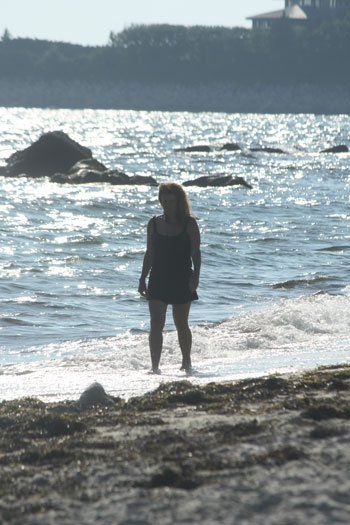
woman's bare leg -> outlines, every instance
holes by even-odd
[[[159,369],[159,364],[162,350],[163,342],[163,330],[165,322],[166,316],[167,304],[161,301],[157,300],[149,300],[150,322],[150,326],[149,343],[152,366],[152,371],[156,373]]]
[[[190,302],[183,304],[173,305],[173,317],[175,325],[177,330],[179,343],[181,349],[182,355],[182,364],[181,369],[188,370],[191,368],[191,356],[192,338],[192,334],[188,324],[188,319],[191,303]]]

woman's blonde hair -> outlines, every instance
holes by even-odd
[[[179,224],[184,224],[186,217],[192,216],[189,200],[187,195],[185,191],[181,185],[177,183],[173,182],[164,182],[159,185],[158,198],[161,204],[161,197],[166,193],[173,194],[176,198],[177,205],[176,218]]]

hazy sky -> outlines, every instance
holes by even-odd
[[[76,43],[87,45],[103,45],[107,43],[110,31],[118,32],[127,26],[134,24],[166,23],[188,25],[203,25],[240,26],[251,27],[251,22],[246,20],[247,16],[284,8],[284,0],[124,0],[0,0],[0,36],[8,29],[13,37],[27,37]]]

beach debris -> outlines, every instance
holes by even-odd
[[[183,469],[177,466],[172,466],[166,465],[160,467],[159,472],[155,473],[152,477],[149,483],[149,487],[155,489],[153,488],[169,487],[181,489],[186,490],[192,490],[196,488],[201,485],[200,481],[194,469],[187,468]]]
[[[326,439],[330,437],[337,437],[346,434],[346,428],[332,424],[324,423],[322,424],[318,424],[312,429],[310,433],[310,437],[317,440]]]
[[[273,376],[271,376],[266,379],[265,384],[269,391],[270,390],[277,391],[281,390],[286,389],[288,385],[288,381],[285,379],[281,377]]]
[[[336,418],[337,419],[350,419],[350,408],[347,404],[343,403],[339,403],[339,406],[335,406],[325,401],[325,402],[316,403],[312,406],[301,413],[301,417],[312,419],[316,421],[320,421],[325,420]]]
[[[101,523],[111,523],[110,517],[122,515],[131,523],[145,522],[153,523],[155,504],[161,494],[161,521],[169,523],[192,522],[213,522],[240,523],[242,516],[249,516],[249,523],[260,523],[262,514],[266,523],[284,523],[284,516],[290,517],[290,523],[308,523],[312,513],[315,523],[348,523],[349,505],[348,445],[350,433],[349,389],[350,381],[350,364],[337,364],[303,372],[208,384],[200,386],[186,380],[161,383],[157,389],[126,401],[108,396],[99,382],[86,389],[96,393],[90,400],[97,408],[84,410],[74,400],[48,404],[32,397],[0,402],[0,523],[85,523],[88,515],[95,517],[98,508]],[[113,400],[109,406],[101,405],[101,400]],[[334,390],[331,386],[335,383],[343,388]]]

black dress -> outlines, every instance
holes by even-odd
[[[167,304],[183,304],[198,299],[197,292],[191,292],[189,288],[189,280],[192,273],[191,246],[190,239],[187,231],[188,217],[185,221],[183,230],[177,235],[170,236],[159,234],[157,230],[156,217],[153,218],[152,252],[153,256],[151,271],[149,279],[147,298],[149,299],[160,300]]]

